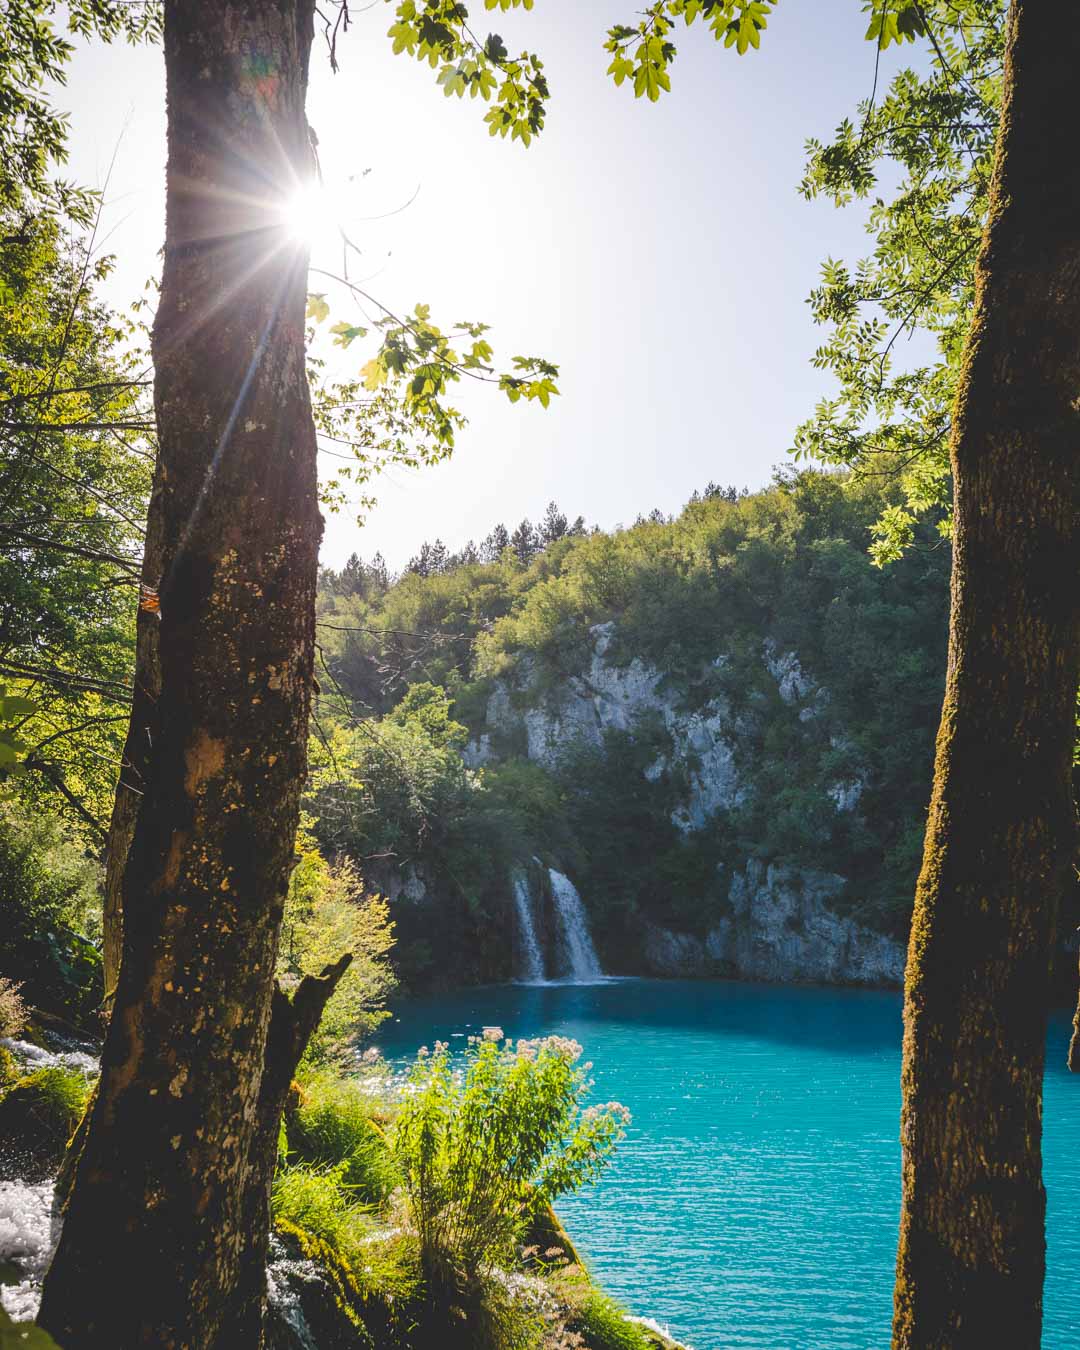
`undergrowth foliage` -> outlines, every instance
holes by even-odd
[[[582,1103],[591,1086],[578,1043],[561,1037],[505,1043],[498,1028],[488,1028],[482,1038],[471,1038],[462,1066],[455,1063],[446,1044],[437,1042],[433,1054],[420,1053],[412,1072],[413,1095],[407,1099],[396,1125],[394,1148],[417,1233],[426,1277],[451,1286],[475,1278],[487,1267],[505,1262],[537,1209],[597,1178],[623,1136],[630,1114],[617,1102],[585,1108]]]

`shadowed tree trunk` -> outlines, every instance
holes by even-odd
[[[148,513],[142,572],[141,604],[138,612],[134,686],[131,715],[123,752],[106,845],[102,924],[103,928],[103,967],[106,1009],[111,1009],[119,970],[122,947],[122,893],[124,873],[142,797],[148,779],[151,751],[157,736],[156,713],[161,684],[160,655],[160,622],[155,600],[162,579],[162,484],[157,473]]]
[[[143,724],[136,703],[133,736],[150,727],[152,751],[143,763],[135,826],[123,877],[123,954],[97,1095],[69,1201],[60,1245],[45,1284],[40,1320],[67,1349],[256,1350],[260,1339],[266,1240],[265,1199],[281,1094],[279,1079],[302,1050],[303,1031],[341,970],[310,984],[295,1004],[274,993],[273,971],[306,763],[318,542],[316,451],[303,356],[307,256],[281,226],[281,203],[310,170],[304,104],[312,25],[311,0],[165,0],[165,46],[168,96],[167,234],[161,297],[154,332],[160,521],[160,691]]]
[[[1080,651],[1080,169],[1073,151],[1077,121],[1076,71],[1080,58],[1080,6],[1014,1],[1009,20],[1003,109],[987,229],[978,265],[975,312],[959,386],[952,445],[956,516],[949,668],[923,865],[918,886],[907,970],[903,1075],[903,1191],[893,1343],[898,1350],[981,1349],[1037,1350],[1040,1343],[1045,1197],[1041,1176],[1041,1103],[1051,935],[1072,858],[1075,824],[1070,772]]]

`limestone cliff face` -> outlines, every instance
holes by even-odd
[[[643,947],[644,963],[648,972],[661,975],[712,975],[781,982],[833,983],[876,986],[899,985],[903,979],[904,953],[898,942],[830,909],[844,887],[843,877],[750,860],[730,884],[731,915],[724,917],[702,937],[648,924]]]
[[[568,747],[577,742],[600,748],[606,731],[634,732],[648,715],[659,718],[671,738],[672,752],[646,770],[653,777],[678,762],[688,782],[685,798],[673,815],[673,821],[683,831],[703,830],[717,811],[737,804],[741,790],[734,759],[734,739],[738,726],[723,695],[714,696],[698,711],[685,710],[661,671],[637,658],[622,666],[607,661],[616,625],[607,622],[592,629],[592,659],[585,673],[571,676],[536,702],[530,702],[527,689],[530,672],[527,662],[521,662],[514,685],[499,683],[487,702],[487,731],[467,747],[466,756],[473,765],[491,760],[493,739],[524,729],[528,758],[553,767]]]
[[[508,744],[547,768],[555,767],[568,750],[583,744],[602,750],[606,733],[662,729],[662,749],[644,771],[647,779],[667,774],[677,787],[670,820],[686,837],[720,827],[727,814],[740,807],[755,789],[747,767],[769,707],[781,706],[798,736],[825,748],[822,763],[829,764],[828,751],[843,752],[849,748],[843,727],[832,726],[829,692],[817,686],[801,665],[797,653],[781,651],[768,639],[762,642],[753,693],[735,711],[725,690],[725,655],[697,674],[693,699],[669,675],[636,657],[622,663],[614,659],[618,635],[613,623],[593,627],[585,667],[537,693],[527,659],[520,660],[511,677],[498,681],[488,699],[484,726],[468,745],[464,756],[474,766],[492,762]],[[688,933],[646,919],[638,943],[641,970],[662,975],[724,975],[764,980],[894,985],[902,981],[904,956],[900,943],[839,912],[852,906],[846,877],[788,859],[771,861],[745,855],[725,870],[726,912],[704,932]],[[830,778],[827,768],[814,789],[822,806],[838,816],[857,813],[866,784],[865,773],[840,753],[845,772]]]

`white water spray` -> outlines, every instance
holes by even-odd
[[[553,869],[549,869],[553,898],[561,945],[569,967],[569,977],[575,983],[590,983],[602,979],[603,973],[591,938],[586,914],[579,894],[569,878]]]
[[[531,900],[526,875],[517,872],[513,879],[513,888],[523,960],[522,981],[532,984],[544,983],[545,979],[543,952],[536,931]]]

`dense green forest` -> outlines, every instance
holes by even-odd
[[[901,936],[908,920],[924,822],[935,713],[941,697],[949,551],[929,525],[919,545],[886,569],[873,566],[867,551],[871,528],[889,499],[876,483],[833,473],[784,471],[771,488],[754,494],[710,486],[672,520],[653,515],[614,533],[570,527],[558,509],[549,510],[547,530],[518,529],[490,562],[431,546],[396,578],[376,559],[321,574],[318,615],[320,662],[306,806],[311,844],[377,891],[386,877],[418,867],[431,878],[437,901],[411,928],[408,904],[390,906],[400,937],[394,960],[407,983],[445,983],[514,973],[505,964],[512,927],[509,878],[534,855],[556,862],[573,877],[586,902],[600,951],[632,967],[637,916],[701,933],[725,910],[731,871],[751,858],[838,873],[847,881],[838,906],[874,927]],[[35,1001],[62,1009],[96,997],[67,986],[95,970],[94,829],[60,798],[52,825],[34,813],[51,783],[27,772],[4,810],[3,844],[12,914],[1,972],[27,980]],[[660,675],[660,699],[682,720],[719,699],[725,710],[720,738],[731,746],[739,800],[686,827],[675,823],[694,759],[673,753],[672,733],[654,708],[592,740],[568,734],[555,753],[529,758],[523,715],[590,670],[598,625],[613,624],[604,662],[617,669],[643,663]],[[84,804],[107,799],[109,772],[83,755],[82,732],[64,740],[64,783]],[[487,727],[488,701],[502,687],[512,714],[497,729]],[[117,662],[131,661],[132,635],[113,637]],[[92,691],[72,724],[92,721],[100,696]],[[486,763],[471,766],[470,749],[487,737]],[[842,810],[843,788],[858,783],[858,802]],[[303,867],[292,890],[311,886]]]
[[[428,545],[398,579],[358,558],[321,578],[319,610],[321,661],[311,804],[326,849],[373,861],[373,875],[416,864],[434,879],[440,903],[400,954],[406,973],[437,981],[510,973],[490,954],[507,946],[510,874],[536,854],[569,871],[586,901],[600,950],[632,970],[636,916],[703,933],[725,909],[731,870],[751,858],[840,873],[848,879],[841,906],[875,927],[904,934],[921,847],[936,711],[941,698],[949,550],[929,524],[917,547],[883,570],[868,557],[871,527],[889,501],[877,483],[835,474],[784,471],[770,489],[752,494],[709,487],[672,520],[659,514],[612,533],[573,529],[553,504],[539,531],[525,522],[491,562]],[[735,801],[693,822],[676,820],[694,758],[674,753],[671,730],[653,706],[591,740],[568,728],[558,744],[529,756],[524,716],[590,673],[598,626],[611,624],[604,664],[651,668],[674,721],[723,705],[722,742],[730,745],[739,782]],[[489,701],[502,688],[509,713],[495,729],[487,724]],[[441,972],[437,933],[454,939],[455,956]],[[486,762],[470,769],[470,750],[483,737]],[[842,786],[857,783],[858,802],[847,810]]]

